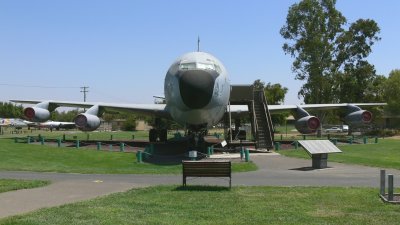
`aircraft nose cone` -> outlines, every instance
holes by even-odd
[[[179,75],[179,85],[181,97],[185,105],[190,108],[195,109],[199,109],[205,107],[210,101],[212,97],[213,93],[215,80],[218,75],[215,71],[193,70],[189,70],[187,71],[182,71]]]

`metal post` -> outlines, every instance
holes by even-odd
[[[44,145],[44,140],[45,142],[44,137],[41,137],[40,139],[41,145]]]
[[[113,140],[113,135],[111,133],[110,138],[110,140]]]
[[[214,152],[214,146],[211,146],[211,153],[213,156]]]
[[[31,142],[31,137],[29,136],[27,136],[27,143],[30,144]]]
[[[385,181],[386,175],[386,171],[384,170],[380,170],[380,193],[383,197],[385,194],[385,189],[386,179]]]
[[[368,139],[365,135],[363,138],[363,143],[366,144],[367,144],[367,141]]]
[[[306,140],[306,135],[303,135],[303,140]]]
[[[393,174],[388,174],[388,201],[393,201],[394,195],[394,189]]]
[[[136,156],[137,158],[137,162],[142,163],[142,151],[138,151]]]
[[[101,150],[101,142],[97,142],[97,150]]]
[[[211,153],[211,147],[207,147],[207,156],[210,157]]]
[[[280,150],[280,142],[275,142],[275,150]]]
[[[132,135],[132,140],[136,139],[135,138],[135,135]]]
[[[349,138],[348,140],[349,144],[353,144],[353,138]]]
[[[281,142],[283,139],[283,135],[281,133],[280,138]]]
[[[249,151],[247,148],[245,151],[245,161],[248,162],[249,162],[250,156]]]
[[[60,147],[61,147],[61,139],[59,137],[57,140],[57,146]]]
[[[63,141],[66,141],[66,136],[67,135],[63,134]]]
[[[18,142],[18,138],[16,137],[14,137],[14,143],[17,143]]]
[[[295,141],[294,143],[295,149],[298,149],[298,141]]]
[[[88,132],[87,135],[86,140],[88,141],[90,137],[90,134]]]
[[[120,152],[124,152],[125,148],[125,144],[124,143],[120,143]]]
[[[333,138],[332,140],[334,145],[337,145],[337,138]]]
[[[375,142],[377,145],[378,141],[378,137],[375,137]]]
[[[110,147],[110,151],[113,151],[113,145],[111,144],[108,146]]]
[[[80,146],[80,141],[78,140],[76,140],[76,148],[79,148]]]
[[[230,100],[228,103],[229,117],[229,123],[230,137],[230,143],[232,143],[232,140],[233,132],[231,128],[232,128],[231,121],[232,123],[231,119],[231,115]]]
[[[244,155],[244,147],[241,147],[240,154],[240,158],[243,159]]]

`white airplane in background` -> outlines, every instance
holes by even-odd
[[[135,104],[97,103],[61,101],[10,100],[13,102],[27,104],[36,104],[35,106],[24,108],[24,116],[31,121],[40,122],[48,120],[52,111],[59,107],[74,107],[89,108],[86,112],[78,115],[74,120],[77,127],[84,131],[93,131],[100,126],[99,116],[108,111],[125,111],[150,115],[160,118],[172,119],[184,126],[197,138],[205,134],[206,130],[220,121],[227,110],[230,97],[231,86],[226,69],[220,61],[210,54],[203,52],[190,52],[180,57],[172,63],[166,75],[164,85],[164,91],[166,104]],[[348,114],[344,119],[348,124],[353,125],[368,123],[372,120],[372,113],[362,109],[358,106],[375,106],[384,105],[384,103],[372,103],[346,104],[322,104],[300,105],[267,105],[271,114],[291,111],[296,117],[296,128],[302,133],[313,133],[320,127],[320,120],[316,117],[309,114],[305,109],[320,110],[330,110],[340,108],[347,108]],[[157,140],[166,141],[167,137],[167,129],[150,129],[149,138],[152,143]],[[231,113],[248,114],[248,106],[230,106]]]
[[[76,127],[75,123],[73,122],[69,122],[51,121],[51,120],[44,122],[40,123],[36,122],[33,122],[17,118],[0,118],[0,126],[14,127],[18,129],[18,128],[29,127],[35,127],[44,128],[55,129],[59,130],[60,128],[67,129],[71,129]]]

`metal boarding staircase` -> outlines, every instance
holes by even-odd
[[[254,92],[253,101],[249,109],[254,125],[255,129],[256,148],[273,149],[274,145],[274,139],[273,126],[269,110],[268,109],[268,105],[263,90],[255,90]]]

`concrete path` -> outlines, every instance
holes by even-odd
[[[182,180],[181,175],[157,175],[85,174],[41,173],[37,172],[10,172],[4,171],[0,173],[0,178],[30,179],[49,180],[53,183],[49,186],[33,189],[13,191],[0,194],[0,218],[15,215],[32,211],[45,207],[51,207],[89,199],[117,192],[122,192],[134,188],[154,185],[173,184],[181,184]],[[379,176],[379,168],[375,168],[363,166],[349,165],[339,163],[327,162],[330,168],[314,170],[310,168],[311,160],[299,159],[286,157],[275,154],[252,156],[252,160],[259,166],[259,170],[253,172],[239,173],[233,174],[232,185],[239,185],[250,186],[259,185],[282,186],[355,186],[376,187],[378,192]],[[219,178],[193,178],[188,180],[188,185],[200,184],[205,185],[223,185],[228,186],[228,180]],[[395,175],[395,186],[400,187],[400,171],[389,169],[386,174],[391,173]]]

